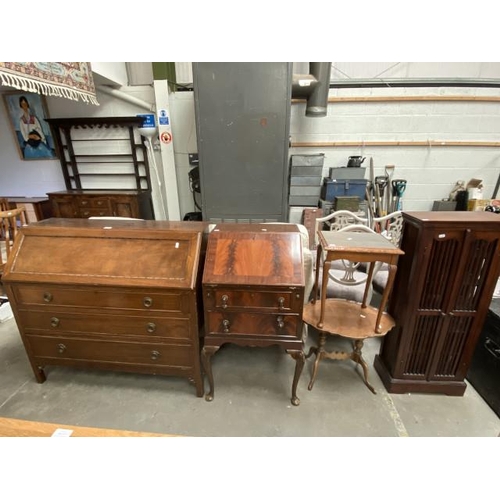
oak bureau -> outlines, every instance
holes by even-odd
[[[201,301],[198,293],[201,277],[201,255],[204,227],[202,223],[172,223],[160,221],[94,220],[52,218],[24,227],[4,271],[3,280],[27,354],[37,381],[41,383],[45,381],[44,365],[62,365],[185,377],[195,385],[197,397],[203,396],[203,382],[200,365],[199,336],[202,317]]]

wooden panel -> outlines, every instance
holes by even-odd
[[[73,332],[78,334],[82,332],[123,336],[132,336],[160,337],[187,340],[191,338],[190,323],[188,318],[167,318],[160,316],[139,316],[123,315],[117,316],[106,314],[73,314],[59,311],[35,310],[26,311],[20,309],[19,316],[26,333],[34,333],[38,330],[46,330],[51,334],[57,334]]]
[[[54,307],[63,306],[82,308],[91,308],[150,311],[160,311],[168,313],[189,313],[188,300],[182,300],[183,295],[176,293],[154,293],[147,289],[141,292],[130,292],[122,290],[105,290],[98,288],[70,288],[51,285],[21,285],[14,287],[14,294],[20,308],[24,308],[49,304]]]
[[[262,285],[270,286],[275,285],[304,285],[304,274],[302,260],[302,254],[301,237],[299,233],[274,233],[271,237],[267,234],[244,232],[231,232],[222,231],[211,233],[209,239],[203,281],[206,283]]]
[[[286,290],[270,291],[260,291],[252,290],[246,291],[223,288],[212,288],[206,287],[204,297],[206,303],[206,307],[210,309],[232,309],[237,308],[265,310],[278,313],[281,311],[285,312],[300,309],[296,306],[301,304],[302,295],[299,290],[295,291]]]
[[[57,337],[36,335],[26,335],[34,356],[41,363],[48,363],[59,360],[75,360],[97,362],[111,362],[117,364],[171,366],[180,367],[188,369],[192,366],[191,351],[190,347],[179,345],[166,345],[158,343],[130,342],[121,342],[92,339],[73,338],[66,336]]]
[[[176,435],[162,434],[113,429],[76,426],[67,423],[63,424],[49,423],[7,418],[0,418],[0,436],[5,437],[51,437],[58,429],[72,430],[70,437],[180,437]]]
[[[145,240],[140,230],[125,235],[117,229],[111,228],[95,235],[82,233],[77,237],[56,234],[52,235],[36,234],[36,228],[29,226],[25,228],[26,234],[34,234],[21,240],[18,255],[10,269],[10,279],[55,283],[91,284],[97,282],[110,285],[125,284],[135,286],[182,288],[194,288],[194,270],[197,265],[201,239],[198,234],[162,232],[156,238]]]
[[[301,322],[300,318],[296,315],[277,315],[261,314],[239,313],[224,313],[212,312],[207,314],[208,322],[206,329],[208,336],[212,333],[221,333],[251,335],[256,334],[264,336],[297,336],[302,333],[297,331]],[[226,327],[223,322],[224,320],[229,321]],[[282,320],[283,326],[279,324]]]

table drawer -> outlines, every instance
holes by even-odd
[[[228,313],[210,312],[207,319],[208,327],[206,327],[207,335],[214,334],[241,334],[269,336],[300,336],[302,323],[298,315],[261,314],[243,313]]]
[[[109,199],[104,197],[96,197],[78,198],[77,196],[77,203],[79,207],[85,209],[85,208],[106,209],[109,211],[111,210],[111,204]]]
[[[99,217],[100,216],[113,216],[113,214],[111,208],[104,207],[102,208],[85,208],[81,207],[79,211],[79,214],[81,218],[95,217],[95,216]]]
[[[37,305],[64,306],[78,307],[145,310],[178,313],[188,312],[189,308],[187,301],[182,299],[182,293],[151,293],[147,290],[143,292],[113,291],[108,291],[102,288],[98,289],[79,289],[60,287],[52,285],[20,285],[13,288],[18,307]]]
[[[156,337],[175,339],[191,339],[190,322],[188,318],[168,318],[150,315],[146,316],[87,314],[62,313],[58,311],[26,311],[20,310],[19,315],[22,326],[28,334],[42,331],[46,334],[86,333]]]
[[[295,291],[287,290],[265,291],[239,290],[219,288],[209,288],[205,288],[204,298],[207,308],[220,310],[239,309],[243,308],[248,309],[265,310],[268,312],[291,312],[300,311],[302,303],[302,290]]]
[[[37,335],[28,335],[27,338],[34,357],[47,363],[52,360],[66,360],[96,362],[107,362],[117,364],[170,366],[183,367],[187,368],[193,366],[193,348],[179,345],[168,345],[156,343],[143,343],[121,342],[92,339],[73,338],[65,336],[57,337]]]

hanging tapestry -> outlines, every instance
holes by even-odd
[[[48,96],[56,96],[76,100],[80,99],[87,103],[98,105],[90,63],[86,62],[0,62],[0,83],[27,92],[39,93]]]

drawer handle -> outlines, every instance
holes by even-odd
[[[222,321],[223,328],[223,332],[225,333],[229,333],[229,330],[230,324],[229,320],[226,319]]]
[[[51,320],[51,326],[53,327],[57,327],[59,325],[60,321],[57,317],[52,317]]]
[[[160,357],[160,352],[155,350],[151,351],[151,359],[154,360],[158,360]]]
[[[85,211],[83,214],[83,215],[87,216],[91,213],[89,211]]]
[[[228,307],[227,301],[228,303],[229,297],[227,295],[223,295],[222,298],[222,308],[224,308],[224,309]]]
[[[67,349],[65,345],[61,343],[57,345],[58,349],[58,353],[60,354],[63,354],[66,350]]]
[[[103,202],[102,201],[98,201],[97,204],[98,206],[99,204],[99,206],[103,204]]]
[[[279,297],[278,299],[279,309],[282,310],[284,309],[285,298],[283,297]]]
[[[156,329],[156,324],[152,322],[151,322],[147,324],[147,332],[150,333],[154,333]]]
[[[84,206],[88,204],[88,201],[84,200],[82,200],[81,203],[82,206]]]
[[[43,298],[44,302],[49,303],[53,300],[53,295],[51,293],[47,292],[46,291],[43,295]]]
[[[281,330],[284,326],[284,318],[282,316],[278,316],[277,319],[278,326]]]
[[[153,303],[153,299],[149,297],[145,297],[143,301],[144,306],[149,308],[150,307],[151,307]]]

